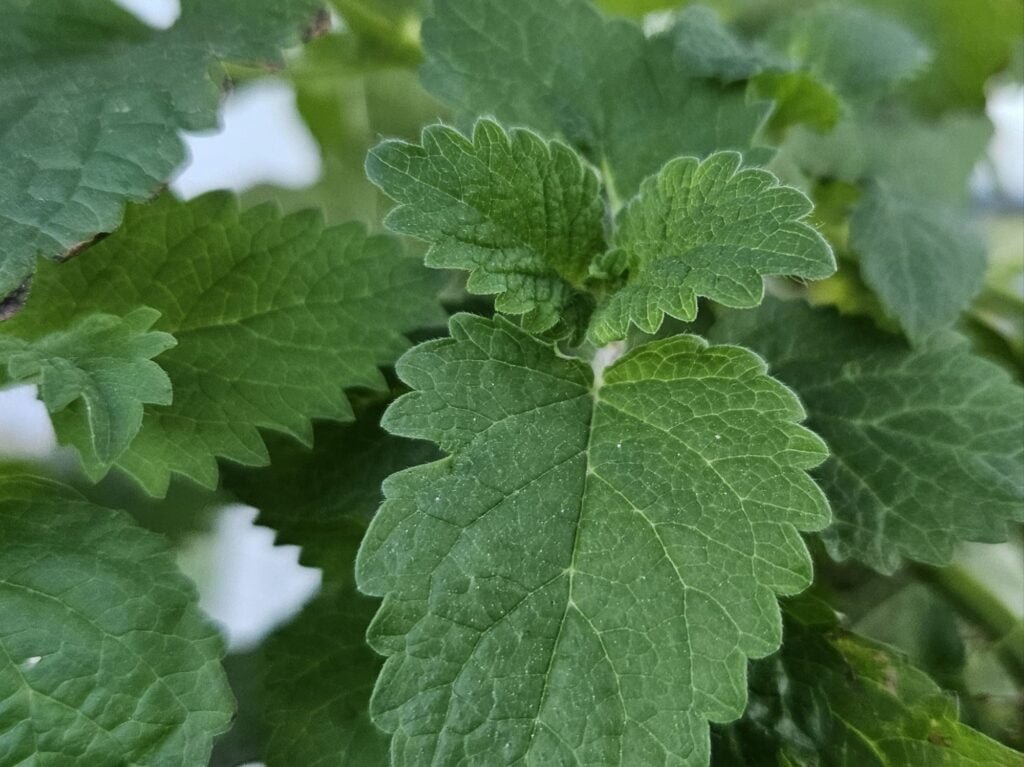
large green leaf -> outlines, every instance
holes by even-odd
[[[766,357],[774,374],[797,391],[809,412],[811,425],[829,444],[833,456],[817,473],[834,509],[835,525],[824,535],[832,553],[841,558],[855,557],[884,572],[893,572],[903,556],[935,564],[948,564],[958,540],[1004,541],[1008,522],[1024,520],[1024,392],[1000,366],[972,354],[965,340],[949,332],[915,348],[861,320],[846,319],[830,310],[814,310],[800,302],[770,301],[754,312],[732,312],[716,323],[712,338],[747,345]]]
[[[432,244],[425,257],[428,266],[470,269],[468,289],[476,293],[497,294],[496,308],[507,313],[524,315],[523,326],[535,332],[547,331],[585,297],[579,290],[594,258],[604,252],[604,207],[597,174],[569,147],[557,141],[547,142],[525,128],[507,131],[491,120],[477,121],[470,138],[442,125],[425,128],[419,146],[399,141],[388,141],[372,149],[367,164],[368,176],[399,204],[384,221],[391,230],[420,238]]]
[[[424,343],[398,361],[399,374],[415,390],[392,405],[383,422],[394,433],[436,441],[450,457],[394,475],[385,485],[386,501],[372,523],[356,563],[360,588],[386,599],[368,634],[374,647],[388,656],[371,704],[376,723],[393,733],[393,764],[537,764],[704,765],[708,758],[708,720],[729,721],[744,710],[746,658],[766,655],[777,647],[782,629],[775,595],[798,592],[807,585],[812,565],[797,531],[820,529],[829,519],[825,498],[804,472],[826,456],[821,440],[797,424],[805,414],[790,391],[765,375],[762,360],[738,347],[710,347],[694,336],[680,336],[639,347],[595,377],[587,363],[563,356],[505,320],[458,315],[451,322],[452,338]]]
[[[698,296],[705,296],[730,307],[754,307],[763,299],[763,275],[790,275],[811,279],[823,278],[835,271],[835,262],[828,244],[805,219],[812,209],[812,203],[801,191],[781,185],[773,175],[761,169],[741,168],[741,156],[734,152],[718,152],[702,162],[692,158],[678,158],[643,183],[639,194],[619,216],[614,241],[618,263],[629,272],[625,284],[595,315],[592,333],[602,343],[625,336],[631,322],[647,333],[656,332],[665,314],[688,321],[696,317]]]
[[[0,273],[0,299],[16,288],[32,269],[37,256],[59,258],[120,223],[124,201],[145,199],[156,193],[186,157],[177,131],[214,129],[219,94],[209,70],[223,58],[271,65],[279,59],[278,46],[298,42],[301,29],[313,16],[318,0],[228,0],[183,0],[180,19],[169,31],[153,31],[107,0],[11,0],[0,5],[3,44],[0,48]]]
[[[715,733],[713,767],[776,767],[780,764],[821,767],[1020,767],[1022,756],[958,721],[957,706],[927,675],[910,665],[905,657],[890,648],[839,629],[830,611],[801,609],[787,613],[784,647],[777,655],[754,664],[751,670],[751,701],[744,719]]]
[[[703,156],[717,149],[746,149],[766,114],[766,104],[747,104],[742,86],[731,87],[696,77],[677,66],[670,35],[646,39],[638,26],[622,19],[607,20],[586,0],[434,0],[432,16],[423,23],[423,43],[427,59],[421,73],[427,89],[468,117],[491,113],[506,124],[522,125],[567,139],[613,178],[616,191],[624,198],[632,196],[643,178],[677,155]]]
[[[168,197],[129,209],[122,227],[82,257],[60,265],[42,264],[24,312],[0,326],[0,336],[8,333],[30,340],[61,328],[81,316],[97,312],[124,316],[144,305],[162,312],[154,328],[172,333],[179,343],[159,358],[175,390],[171,406],[146,408],[140,433],[115,463],[155,495],[164,493],[172,471],[212,487],[217,481],[217,456],[250,465],[266,464],[267,456],[258,428],[274,429],[308,442],[311,436],[310,418],[350,419],[352,412],[342,391],[347,387],[383,388],[384,381],[376,366],[391,363],[408,345],[402,333],[442,319],[431,277],[389,237],[368,235],[360,224],[325,228],[317,213],[308,211],[281,217],[269,204],[240,212],[232,196],[214,193],[185,204]],[[84,458],[87,471],[96,478],[107,468]]]
[[[160,765],[190,767],[206,763],[214,737],[228,727],[234,706],[220,662],[223,641],[197,611],[195,587],[177,571],[171,551],[161,537],[137,527],[126,514],[90,504],[69,487],[9,470],[0,472],[0,670],[0,763],[7,765]]]
[[[109,465],[128,447],[141,426],[144,404],[170,405],[172,398],[171,383],[165,372],[151,359],[175,345],[173,335],[149,330],[160,314],[150,308],[141,308],[122,317],[102,314],[83,315],[66,330],[52,332],[29,342],[12,335],[0,335],[0,363],[7,363],[6,378],[0,373],[0,381],[38,384],[40,397],[54,418],[62,438],[74,445],[89,463]]]

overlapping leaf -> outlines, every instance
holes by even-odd
[[[144,307],[121,317],[102,314],[85,314],[67,330],[55,331],[29,342],[15,336],[0,334],[0,363],[6,363],[6,376],[0,375],[0,381],[38,384],[40,398],[47,406],[63,439],[76,447],[89,464],[110,465],[128,446],[141,428],[144,404],[169,405],[172,399],[171,383],[166,374],[152,358],[174,346],[176,340],[170,334],[150,330],[160,313]]]
[[[829,444],[833,456],[817,473],[834,509],[835,524],[824,536],[832,552],[840,558],[855,557],[884,572],[893,572],[902,557],[938,564],[947,564],[958,540],[996,541],[1005,539],[1008,522],[1024,520],[1024,391],[998,366],[972,354],[966,341],[951,332],[917,348],[874,328],[870,322],[845,319],[830,310],[813,310],[801,303],[770,301],[754,312],[733,312],[716,324],[712,338],[745,344],[766,357],[774,374],[796,390],[809,411],[811,425]]]
[[[780,185],[773,175],[760,169],[742,168],[740,154],[721,151],[701,162],[691,157],[672,160],[657,175],[644,182],[638,195],[619,217],[614,242],[621,263],[629,272],[625,283],[595,315],[592,333],[600,343],[624,337],[631,322],[649,334],[657,330],[665,314],[688,321],[696,316],[698,295],[732,307],[754,307],[763,299],[763,275],[782,274],[814,279],[826,277],[836,269],[830,247],[815,229],[804,220],[813,207],[809,199],[798,190]]]
[[[392,763],[542,764],[703,765],[708,760],[708,721],[734,719],[744,708],[746,658],[768,654],[779,644],[781,626],[775,594],[799,592],[808,582],[811,562],[796,530],[818,529],[828,522],[827,505],[804,471],[826,457],[822,442],[797,424],[804,414],[793,394],[765,374],[762,361],[739,347],[707,347],[698,337],[681,336],[640,346],[597,378],[583,361],[568,359],[508,322],[458,315],[451,323],[452,338],[423,344],[399,360],[399,374],[415,389],[390,408],[384,423],[394,433],[436,441],[450,457],[394,475],[385,485],[386,501],[371,524],[356,567],[361,589],[386,599],[369,632],[372,645],[388,656],[372,702],[376,722],[393,733]]]
[[[154,494],[163,494],[173,471],[211,487],[217,480],[217,456],[252,465],[265,463],[268,457],[257,428],[271,428],[309,441],[311,418],[349,419],[352,413],[343,392],[346,387],[384,385],[376,366],[392,362],[407,345],[402,333],[441,320],[432,280],[391,238],[367,235],[360,224],[326,228],[312,210],[282,217],[269,205],[239,212],[232,196],[215,193],[185,204],[165,197],[153,203],[129,208],[123,228],[90,250],[89,257],[40,268],[26,310],[0,327],[0,332],[31,340],[61,328],[84,315],[100,312],[124,316],[145,305],[162,312],[154,328],[172,333],[179,343],[159,358],[173,385],[173,405],[146,408],[140,433],[114,463]],[[108,468],[84,458],[88,472],[97,477]]]
[[[951,115],[929,124],[901,112],[873,112],[844,120],[831,135],[821,136],[797,129],[783,150],[791,161],[817,178],[837,178],[859,184],[864,190],[850,218],[850,243],[859,258],[862,275],[887,311],[916,342],[952,324],[981,287],[985,269],[985,248],[968,220],[965,205],[968,176],[991,136],[991,126],[983,116]]]
[[[51,481],[6,470],[0,473],[0,678],[0,764],[67,765],[155,764],[185,767],[206,763],[214,737],[229,726],[234,706],[219,662],[223,652],[222,640],[197,610],[195,588],[177,571],[172,554],[160,537],[137,527],[126,514],[90,504],[71,489]]]
[[[776,767],[780,764],[846,767],[1019,767],[1022,756],[958,721],[956,702],[896,651],[838,628],[832,616],[788,613],[783,648],[777,655],[754,664],[751,671],[751,704],[744,719],[717,732],[712,767]]]
[[[569,147],[556,141],[547,143],[529,130],[514,129],[507,133],[494,121],[480,120],[469,138],[443,125],[425,128],[419,146],[394,140],[378,145],[370,154],[366,168],[371,179],[399,204],[384,220],[390,229],[426,240],[432,245],[425,258],[428,266],[470,269],[468,288],[476,293],[497,294],[496,308],[506,313],[522,314],[524,327],[535,332],[547,331],[586,299],[580,289],[593,259],[604,251],[604,206],[596,173]]]
[[[315,426],[312,450],[279,435],[269,435],[271,466],[257,469],[227,466],[224,484],[244,502],[259,507],[258,523],[275,529],[279,543],[301,546],[300,561],[305,565],[322,569],[326,579],[336,583],[351,581],[354,551],[363,530],[381,503],[381,483],[389,476],[405,468],[435,459],[438,455],[436,448],[428,443],[394,437],[381,429],[379,424],[383,405],[371,405],[363,408],[354,424],[320,423]]]
[[[312,451],[280,438],[270,440],[272,466],[262,469],[228,468],[225,482],[243,500],[260,506],[259,522],[277,530],[279,542],[301,546],[300,562],[323,569],[323,591],[290,624],[269,637],[261,655],[262,670],[258,691],[259,718],[264,724],[268,741],[259,757],[271,767],[348,764],[371,767],[388,765],[388,740],[369,720],[369,696],[382,662],[365,644],[365,631],[380,602],[355,593],[353,567],[356,548],[370,519],[381,502],[381,482],[391,473],[437,457],[436,447],[428,444],[394,437],[379,428],[382,405],[365,406],[355,424],[318,424]]]
[[[632,22],[605,19],[587,0],[434,0],[433,13],[422,25],[426,60],[422,73],[426,88],[468,117],[491,114],[507,124],[522,125],[567,139],[613,179],[616,192],[625,199],[634,193],[642,179],[679,154],[703,156],[717,149],[746,149],[764,118],[767,104],[748,104],[741,86],[731,87],[703,79],[681,69],[674,59],[672,36],[646,38]]]
[[[3,44],[0,48],[0,180],[0,300],[16,288],[31,271],[38,255],[57,259],[100,233],[113,230],[120,220],[124,202],[152,197],[185,158],[178,131],[214,128],[219,89],[209,77],[210,67],[223,58],[272,63],[279,59],[278,46],[297,43],[303,26],[312,19],[318,0],[208,2],[204,0],[183,0],[180,19],[169,31],[153,31],[107,0],[12,0],[0,8]]]

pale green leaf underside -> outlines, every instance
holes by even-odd
[[[902,557],[939,565],[948,564],[957,541],[1005,541],[1008,522],[1024,520],[1024,392],[999,366],[972,354],[966,340],[950,332],[914,349],[865,322],[844,318],[829,310],[815,310],[801,303],[772,301],[753,312],[732,312],[714,326],[712,338],[747,345],[766,357],[774,374],[797,391],[809,413],[811,427],[828,442],[833,457],[816,473],[833,507],[835,523],[824,535],[831,552],[840,558],[856,558],[883,572],[894,572]]]
[[[153,31],[107,0],[9,0],[0,7],[0,24],[4,37],[0,60],[0,299],[12,291],[32,271],[37,256],[56,258],[118,225],[125,201],[146,199],[156,193],[185,158],[178,131],[213,129],[219,97],[218,89],[208,71],[221,57],[271,63],[279,59],[278,46],[298,42],[300,30],[319,3],[315,0],[183,0],[180,20],[168,31]]]
[[[572,303],[584,300],[578,291],[594,257],[604,252],[604,205],[597,176],[571,148],[557,141],[547,142],[527,129],[513,129],[508,132],[492,120],[478,120],[470,138],[440,124],[424,129],[419,146],[399,141],[387,141],[371,150],[366,166],[370,179],[399,204],[384,221],[394,231],[413,236],[431,243],[425,262],[432,267],[470,269],[468,288],[475,293],[497,294],[496,308],[505,313],[522,314],[524,327],[538,333],[554,327]]]
[[[874,183],[866,189],[850,220],[850,244],[860,256],[862,277],[913,340],[922,340],[936,330],[950,326],[981,288],[986,268],[985,246],[980,236],[967,221],[964,211],[951,208],[935,200],[921,198],[883,183]]]
[[[897,651],[837,628],[834,621],[817,624],[790,615],[786,621],[784,646],[776,656],[756,663],[751,671],[751,705],[744,719],[722,730],[722,738],[715,741],[714,767],[776,767],[784,756],[793,764],[817,764],[833,767],[1019,767],[1022,756],[958,721],[956,702]]]
[[[926,45],[914,34],[901,24],[885,16],[863,8],[827,3],[794,15],[782,22],[782,29],[775,32],[776,41],[782,51],[819,79],[832,87],[847,99],[856,102],[876,99],[885,95],[920,72],[930,61],[931,53]]]
[[[172,554],[161,537],[137,527],[127,514],[92,505],[71,489],[48,480],[7,471],[0,473],[0,681],[0,763],[7,765],[161,765],[187,767],[207,763],[214,736],[229,727],[234,703],[220,664],[223,642],[198,611],[195,587],[177,571]]]
[[[442,320],[432,277],[389,236],[368,236],[360,224],[325,227],[317,213],[309,211],[282,216],[269,204],[240,212],[231,195],[212,194],[184,204],[166,196],[152,203],[128,208],[123,226],[83,256],[58,266],[42,262],[25,310],[0,327],[0,336],[9,333],[31,340],[95,311],[124,316],[145,305],[162,313],[154,328],[173,334],[179,344],[159,358],[174,387],[171,406],[146,406],[140,433],[115,463],[153,494],[163,494],[173,471],[211,487],[217,482],[217,456],[250,465],[266,464],[267,456],[258,428],[275,429],[309,442],[312,418],[350,419],[352,413],[342,390],[348,387],[384,387],[378,365],[390,364],[408,345],[402,333]],[[86,464],[95,476],[103,471]]]
[[[797,424],[804,412],[790,391],[765,375],[762,360],[738,347],[708,347],[697,337],[683,336],[644,345],[605,370],[600,385],[584,362],[564,357],[507,321],[459,315],[451,323],[452,338],[423,344],[401,358],[398,373],[415,390],[397,401],[384,418],[394,433],[436,441],[450,457],[394,475],[385,485],[386,501],[371,524],[356,567],[361,589],[386,598],[368,636],[387,658],[371,707],[377,723],[393,733],[393,764],[705,765],[708,758],[708,720],[729,721],[744,710],[746,658],[766,655],[779,645],[781,627],[775,594],[796,593],[808,584],[811,562],[797,531],[820,529],[830,518],[824,497],[804,472],[826,457],[822,441]]]
[[[175,345],[173,335],[149,330],[160,315],[154,309],[142,308],[123,317],[101,314],[84,315],[66,330],[53,332],[29,342],[12,335],[0,335],[0,362],[7,365],[6,382],[38,384],[40,398],[50,411],[59,439],[76,447],[90,465],[109,466],[129,445],[141,426],[144,404],[170,405],[172,398],[171,381],[153,358]]]
[[[421,75],[427,89],[468,117],[490,113],[506,124],[524,125],[548,135],[561,135],[599,166],[607,166],[620,196],[631,197],[643,179],[672,157],[683,155],[703,156],[717,149],[746,149],[767,112],[767,104],[748,104],[742,86],[730,87],[698,77],[677,65],[670,35],[646,39],[637,24],[620,19],[608,20],[586,0],[434,0],[433,13],[423,24],[424,64]]]
[[[619,216],[614,244],[629,272],[627,281],[595,315],[591,333],[601,344],[625,336],[631,322],[647,333],[656,332],[665,314],[688,321],[696,317],[698,296],[704,296],[730,307],[754,307],[763,299],[763,275],[787,275],[810,279],[821,279],[835,271],[835,261],[826,240],[805,220],[813,205],[799,190],[784,186],[768,171],[741,167],[742,156],[734,152],[719,152],[702,161],[692,158],[678,158],[668,163],[658,174],[644,181],[639,194]]]
[[[973,230],[965,206],[968,178],[991,136],[991,124],[982,116],[954,114],[926,124],[901,113],[879,112],[873,115],[857,115],[841,122],[827,137],[796,128],[781,151],[789,161],[820,178],[836,178],[861,185],[864,190],[850,218],[850,244],[859,256],[862,275],[888,312],[914,341],[923,341],[928,335],[951,325],[982,286],[986,264],[984,244]]]

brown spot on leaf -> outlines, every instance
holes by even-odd
[[[0,322],[9,319],[19,312],[24,305],[28,295],[31,281],[29,277],[15,290],[0,301]]]
[[[101,232],[89,239],[78,243],[69,248],[58,260],[62,262],[69,260],[108,236],[109,232]]]
[[[331,20],[329,12],[326,8],[320,8],[312,20],[302,31],[302,42],[307,43],[313,40],[324,36],[331,30]]]

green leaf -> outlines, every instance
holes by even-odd
[[[301,546],[300,560],[304,565],[324,569],[325,578],[334,582],[351,581],[354,547],[381,502],[381,484],[391,474],[413,465],[435,459],[439,454],[432,444],[393,437],[379,427],[383,406],[377,404],[364,408],[353,424],[319,423],[315,427],[312,451],[279,435],[267,435],[271,461],[268,467],[255,469],[230,466],[225,467],[225,484],[240,500],[259,508],[258,522],[277,531],[277,543]]]
[[[791,275],[811,279],[823,278],[835,271],[835,262],[828,244],[805,219],[813,206],[801,191],[781,185],[771,173],[759,169],[741,168],[741,155],[722,151],[701,162],[691,158],[679,158],[668,163],[659,174],[645,181],[638,195],[619,217],[614,245],[629,272],[626,284],[597,311],[591,333],[601,343],[626,336],[630,322],[649,334],[658,330],[665,314],[687,321],[696,317],[698,296],[704,296],[730,307],[754,307],[764,298],[763,275]]]
[[[690,5],[679,12],[672,30],[675,42],[675,57],[684,70],[701,77],[716,78],[726,83],[746,80],[768,69],[789,69],[790,63],[760,42],[743,40],[721,21],[714,10],[702,5]]]
[[[90,242],[97,234],[115,229],[121,219],[124,201],[145,199],[155,194],[186,158],[177,132],[215,129],[219,93],[209,71],[222,58],[271,65],[279,60],[278,46],[297,43],[303,24],[312,18],[318,0],[230,0],[226,2],[184,0],[180,19],[169,31],[154,31],[106,0],[13,0],[0,6],[0,28],[5,32],[0,61],[0,213],[3,235],[0,244],[0,300],[16,288],[32,271],[37,255],[56,259]]]
[[[364,227],[354,224],[325,228],[315,211],[280,216],[270,205],[239,211],[232,196],[214,193],[185,204],[166,196],[148,205],[129,207],[123,227],[90,250],[89,256],[58,265],[42,264],[25,310],[0,327],[0,332],[32,340],[94,311],[124,316],[145,305],[162,312],[154,328],[173,334],[179,344],[159,358],[175,389],[173,405],[146,408],[140,432],[115,464],[153,494],[164,494],[172,471],[212,488],[217,481],[217,456],[248,465],[266,464],[267,453],[257,428],[273,429],[308,442],[312,434],[310,418],[351,419],[351,410],[342,390],[349,387],[385,388],[377,366],[391,363],[408,345],[402,333],[442,319],[430,277],[392,238],[366,235]],[[93,478],[103,473],[103,467],[85,463]]]
[[[990,77],[1009,63],[1014,45],[1020,42],[1024,29],[1024,5],[1017,0],[978,0],[968,4],[955,0],[867,0],[867,4],[879,7],[880,11],[898,18],[919,35],[934,52],[933,65],[914,83],[910,93],[915,102],[931,113],[983,107],[985,101],[985,84]]]
[[[327,590],[308,605],[293,622],[271,636],[264,647],[263,717],[267,741],[261,760],[269,767],[333,767],[338,764],[362,767],[385,767],[389,766],[387,736],[375,727],[370,718],[368,705],[374,682],[381,666],[380,658],[366,645],[365,632],[380,602],[360,595],[351,587]]]
[[[318,423],[312,452],[282,438],[269,440],[272,460],[268,469],[227,468],[225,482],[243,501],[260,506],[258,522],[276,529],[279,543],[301,545],[300,562],[323,569],[324,591],[291,623],[267,639],[262,655],[263,669],[257,694],[268,742],[258,757],[272,767],[350,764],[368,767],[387,765],[388,740],[369,720],[370,692],[383,661],[366,646],[365,632],[380,602],[355,593],[353,564],[357,547],[367,524],[381,502],[381,482],[392,473],[438,456],[434,445],[395,437],[380,429],[381,403],[363,407],[355,424]]]
[[[953,323],[982,285],[986,263],[984,245],[969,221],[966,205],[967,178],[991,136],[991,126],[983,116],[952,115],[928,124],[900,112],[878,112],[843,120],[832,134],[824,137],[796,128],[783,150],[787,158],[813,176],[859,183],[865,189],[850,218],[850,244],[859,256],[863,280],[874,290],[887,313],[896,319],[910,338],[917,342]]]
[[[105,314],[82,315],[66,330],[53,332],[29,342],[15,336],[0,335],[0,364],[7,364],[7,381],[38,384],[40,397],[53,417],[58,437],[62,442],[74,445],[90,464],[108,466],[128,447],[141,426],[144,404],[170,405],[172,398],[171,382],[164,371],[152,359],[175,345],[173,335],[149,330],[160,315],[154,309],[141,308],[122,318]]]
[[[762,360],[738,347],[709,347],[695,336],[678,336],[639,347],[594,378],[589,365],[556,352],[506,320],[457,315],[451,322],[452,338],[421,344],[398,361],[398,373],[414,390],[389,408],[383,423],[393,433],[436,441],[449,457],[394,475],[385,483],[385,502],[370,526],[356,565],[360,589],[386,599],[369,632],[370,643],[388,657],[371,704],[376,723],[393,733],[392,764],[705,764],[708,756],[708,722],[735,719],[744,707],[746,658],[769,654],[779,643],[781,627],[775,595],[797,593],[809,583],[811,561],[797,530],[819,529],[828,522],[827,502],[805,472],[827,455],[819,439],[798,425],[804,413],[792,393],[765,375]]]
[[[820,80],[830,85],[847,99],[856,101],[877,99],[891,92],[901,83],[919,74],[931,60],[931,52],[920,39],[900,23],[864,8],[849,5],[823,4],[786,18],[772,36],[787,55]]]
[[[506,124],[524,125],[543,133],[563,136],[614,179],[615,192],[625,199],[633,194],[643,179],[672,157],[683,155],[704,156],[717,149],[746,149],[766,114],[766,104],[748,104],[741,86],[730,87],[691,75],[677,66],[671,34],[647,39],[636,24],[621,19],[607,20],[587,0],[524,0],[511,4],[503,0],[434,0],[433,13],[422,25],[426,60],[421,72],[426,88],[466,117],[489,113]]]
[[[805,617],[788,613],[783,648],[777,655],[754,664],[751,670],[751,702],[744,719],[716,733],[713,767],[775,767],[780,764],[873,767],[1020,767],[1021,755],[959,722],[956,703],[926,675],[909,664],[906,658],[892,649],[837,628],[835,618]]]
[[[214,736],[228,728],[234,705],[221,665],[223,642],[197,609],[195,587],[177,571],[171,551],[161,537],[137,527],[126,514],[91,504],[67,486],[7,469],[0,473],[0,694],[0,763],[41,765],[162,765],[188,767],[206,763]]]
[[[963,212],[900,191],[882,183],[869,185],[850,218],[850,244],[860,256],[862,276],[891,314],[895,315],[910,339],[920,340],[939,329],[952,325],[981,288],[985,275],[986,253],[982,238],[965,219]]]
[[[943,334],[916,348],[864,321],[843,318],[830,310],[814,310],[801,303],[770,301],[755,312],[729,313],[715,325],[712,338],[748,345],[769,360],[774,374],[797,391],[809,412],[811,425],[829,444],[833,457],[817,473],[832,505],[836,524],[824,534],[831,552],[839,558],[854,557],[883,572],[893,573],[903,557],[939,565],[949,563],[957,541],[1005,541],[1009,521],[1024,521],[1024,391],[998,366],[972,354],[966,341],[953,333]]]
[[[580,288],[594,258],[604,252],[604,207],[597,175],[571,148],[557,141],[546,142],[530,130],[514,129],[508,132],[490,119],[476,122],[471,139],[441,124],[425,128],[419,146],[399,141],[386,141],[372,150],[367,161],[368,177],[399,204],[384,220],[391,230],[423,239],[432,245],[425,256],[428,267],[469,269],[468,290],[480,294],[497,294],[496,309],[506,313],[523,315],[523,327],[536,333],[550,330],[575,305],[587,300]]]

